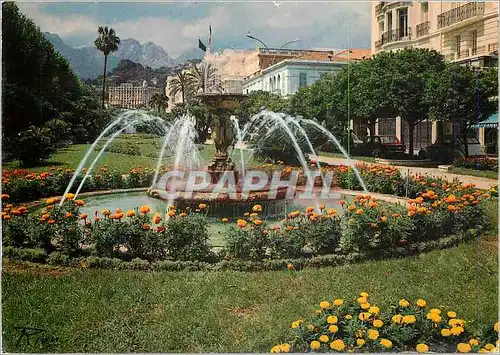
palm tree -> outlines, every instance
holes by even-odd
[[[103,84],[102,101],[103,109],[105,106],[105,86],[106,78],[107,58],[109,54],[118,50],[118,46],[120,43],[120,38],[116,36],[116,34],[113,28],[103,27],[100,26],[98,29],[98,37],[94,43],[97,49],[103,52],[104,56],[104,65]]]
[[[194,79],[196,83],[196,91],[202,90],[203,93],[207,90],[211,91],[214,90],[218,92],[222,92],[222,86],[221,88],[220,83],[216,82],[217,73],[217,69],[212,66],[212,65],[207,63],[199,67],[194,65],[190,73],[190,74]]]
[[[169,98],[164,94],[154,93],[149,102],[149,105],[157,108],[159,114],[161,108],[165,109],[169,106],[168,105]]]
[[[168,82],[170,96],[175,97],[180,91],[182,98],[182,104],[184,104],[186,99],[191,96],[196,92],[196,83],[194,78],[192,74],[188,72],[178,72],[173,79]]]

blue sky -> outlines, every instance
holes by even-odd
[[[263,41],[270,47],[279,47],[285,42],[296,39],[300,40],[297,44],[293,44],[290,48],[346,48],[349,40],[352,47],[369,48],[370,40],[370,1],[338,1],[322,2],[308,1],[292,2],[282,1],[248,2],[238,1],[228,2],[218,1],[162,2],[27,2],[18,2],[21,11],[34,20],[41,30],[59,34],[67,44],[75,46],[85,46],[92,45],[98,26],[105,25],[112,26],[121,38],[133,38],[143,42],[151,41],[163,47],[171,57],[176,57],[184,51],[197,46],[198,36],[206,43],[208,32],[208,24],[212,25],[214,49],[230,48],[251,49],[260,45],[244,36],[249,32]]]

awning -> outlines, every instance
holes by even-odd
[[[486,120],[478,123],[472,126],[474,128],[497,128],[498,126],[498,113],[494,113],[496,114],[493,114]]]

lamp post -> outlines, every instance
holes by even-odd
[[[246,38],[247,37],[251,39],[255,40],[259,42],[267,49],[269,49],[267,45],[262,41],[259,39],[255,37],[250,35],[251,34],[246,34]]]
[[[299,39],[296,39],[289,41],[283,44],[278,50],[280,50],[286,46],[290,44],[295,43],[299,41]],[[276,51],[273,57],[272,61],[270,65],[273,65],[276,57],[277,52],[276,54]]]

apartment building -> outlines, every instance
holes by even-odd
[[[144,108],[148,107],[152,96],[157,93],[160,94],[164,91],[160,88],[152,87],[148,87],[145,81],[142,86],[135,86],[131,83],[124,83],[119,86],[108,88],[108,105],[114,107],[131,109]]]
[[[375,1],[372,8],[371,45],[373,54],[383,51],[389,51],[412,47],[419,48],[433,49],[443,54],[447,60],[465,65],[480,67],[489,67],[498,66],[498,33],[499,7],[498,2],[468,1],[447,2],[443,1]],[[436,140],[438,131],[442,128],[446,134],[457,131],[459,127],[437,127],[437,123],[423,122],[415,130],[415,141],[417,149],[424,148]],[[376,128],[376,134],[395,134],[404,141],[408,141],[408,129],[399,117],[395,119],[381,119]],[[485,145],[484,138],[484,132],[479,131],[478,135]]]

